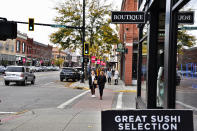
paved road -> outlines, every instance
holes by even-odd
[[[177,92],[176,96],[177,102],[177,106],[182,106],[187,109],[190,108],[188,109],[193,109],[195,110],[195,114],[197,114],[197,88],[194,88],[194,85],[197,85],[197,79],[195,78],[183,78],[181,81],[180,86],[177,87]]]
[[[36,77],[36,80],[35,85],[28,84],[27,86],[21,86],[14,84],[16,83],[11,83],[10,86],[5,86],[1,77],[0,80],[0,98],[2,101],[0,105],[0,112],[21,112],[21,111],[34,109],[43,108],[56,107],[68,100],[83,92],[82,90],[74,90],[70,88],[67,88],[66,85],[70,83],[68,82],[60,82],[59,79],[59,72],[57,71],[55,72],[43,72],[35,73]]]

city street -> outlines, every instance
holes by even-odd
[[[84,121],[84,123],[78,124],[77,123],[78,127],[83,127],[84,131],[88,129],[85,128],[91,128],[88,130],[100,130],[100,111],[108,109],[135,109],[135,102],[136,92],[135,87],[124,87],[121,80],[119,85],[115,86],[106,84],[106,88],[104,92],[104,100],[100,101],[98,98],[91,98],[88,90],[82,90],[82,88],[75,89],[71,87],[80,86],[88,87],[87,80],[85,84],[81,84],[80,82],[72,83],[74,82],[59,82],[59,70],[54,72],[39,72],[35,73],[36,77],[35,85],[28,84],[27,86],[23,86],[17,85],[13,83],[9,86],[5,86],[3,80],[2,75],[1,77],[0,96],[2,101],[0,105],[0,117],[3,121],[3,125],[1,125],[0,129],[7,130],[12,130],[16,128],[16,130],[29,130],[29,128],[36,129],[35,121],[42,121],[38,124],[37,122],[38,130],[42,130],[44,129],[49,130],[49,126],[47,126],[43,123],[47,122],[52,124],[54,121],[51,117],[60,122],[61,120],[68,121],[73,119],[73,123],[71,122],[68,127],[62,127],[65,131],[76,129],[75,121],[80,121],[77,119],[84,120],[86,116],[88,119],[88,121]],[[185,108],[194,110],[194,120],[196,119],[196,112],[197,104],[195,100],[197,95],[197,90],[192,88],[186,87],[177,87],[177,108],[181,109],[185,109]],[[24,126],[17,127],[20,122],[24,123],[24,120],[30,120],[30,124],[28,121]],[[53,130],[59,130],[60,127],[54,124]],[[99,96],[97,88],[96,90],[96,97]],[[38,120],[35,117],[40,116]],[[125,89],[122,92],[121,89]],[[60,114],[64,112],[66,114]],[[70,116],[68,117],[62,117],[64,116]],[[76,114],[78,117],[75,118]],[[86,113],[89,112],[89,115]],[[195,121],[194,123],[196,128]],[[83,126],[87,125],[87,127]],[[64,124],[60,125],[63,126]]]
[[[1,78],[0,89],[0,98],[2,102],[0,104],[0,112],[20,112],[25,110],[29,110],[33,109],[42,108],[56,107],[66,101],[83,92],[82,90],[75,90],[66,87],[67,83],[59,81],[59,71],[54,71],[56,72],[39,72],[35,73],[36,77],[36,80],[35,85],[31,85],[29,82],[29,84],[25,86],[17,85],[15,83],[11,83],[11,85],[9,86],[5,86],[4,83],[3,78]]]

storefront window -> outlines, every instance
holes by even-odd
[[[17,43],[16,47],[17,45],[16,50],[18,52],[20,52],[20,41],[17,41]]]
[[[9,49],[9,45],[10,44],[6,43],[5,48],[8,52]]]
[[[22,50],[24,54],[25,52],[25,43],[23,43]]]
[[[4,49],[3,48],[3,44],[1,42],[0,44],[0,50]]]
[[[142,65],[141,74],[142,72],[141,77],[141,96],[144,101],[148,100],[147,99],[147,89],[146,85],[147,79],[147,41],[144,41],[142,44]]]
[[[14,52],[14,45],[12,45],[11,48],[11,52]]]

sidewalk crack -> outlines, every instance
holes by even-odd
[[[82,111],[80,111],[76,113],[69,121],[63,129],[62,131],[66,131],[67,128],[70,124]]]

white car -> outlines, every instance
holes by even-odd
[[[17,84],[21,84],[25,86],[26,85],[28,81],[32,83],[30,84],[34,84],[35,82],[35,76],[31,70],[30,72],[30,68],[23,66],[8,66],[6,69],[5,73],[4,80],[6,86],[10,84],[10,82],[16,82]]]

